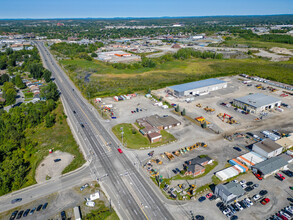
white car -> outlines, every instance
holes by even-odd
[[[241,184],[241,187],[244,189],[248,186],[244,183],[245,184]]]
[[[226,215],[232,211],[228,208],[224,210],[223,209],[223,214]]]
[[[282,211],[278,212],[283,216],[287,218],[287,219],[291,219],[291,216],[288,214]]]
[[[238,183],[238,180],[233,180],[230,182]]]
[[[260,199],[260,195],[258,194],[257,194],[252,197],[254,201],[256,201]]]
[[[246,183],[246,180],[241,180],[239,183],[242,185]]]
[[[285,210],[292,215],[293,215],[293,210],[288,207],[285,207]]]
[[[237,202],[236,201],[235,205],[239,210],[243,210],[243,207]]]
[[[248,204],[249,203],[250,206],[254,205],[253,204],[251,200],[247,198],[245,198],[245,200]]]
[[[95,206],[95,202],[91,201],[87,201],[89,202],[86,202],[86,206],[93,207]]]

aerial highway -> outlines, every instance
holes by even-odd
[[[79,126],[78,133],[84,140],[87,144],[87,150],[93,152],[94,156],[94,162],[102,169],[97,170],[97,179],[101,174],[103,177],[100,185],[105,186],[106,192],[111,197],[111,201],[122,219],[174,219],[170,213],[159,198],[154,192],[151,187],[124,153],[119,153],[117,150],[120,144],[103,125],[101,121],[97,116],[96,111],[81,94],[63,70],[59,66],[50,52],[42,42],[34,42],[39,50],[45,67],[49,69],[52,73],[56,83],[61,93],[62,100],[69,108],[74,119]]]

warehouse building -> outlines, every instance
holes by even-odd
[[[256,142],[258,143],[253,144],[252,150],[258,154],[267,158],[269,158],[274,157],[282,153],[283,147],[270,139],[266,139],[260,142]]]
[[[219,90],[217,89],[222,89],[227,87],[227,82],[214,78],[210,78],[212,79],[209,79],[198,81],[182,84],[169,87],[169,89],[174,93],[172,94],[178,97],[193,95],[201,95],[206,94],[212,91]]]
[[[252,113],[256,113],[260,112],[264,110],[272,109],[275,107],[279,107],[281,104],[281,100],[277,98],[259,93],[254,93],[256,94],[249,95],[242,97],[234,99],[233,102],[234,106],[238,107],[245,110],[246,111]]]
[[[258,174],[263,178],[265,178],[276,173],[280,170],[288,169],[287,168],[287,166],[289,162],[291,162],[292,159],[293,158],[287,155],[278,155],[280,156],[270,158],[264,161],[253,166],[252,167],[252,172],[256,174]]]

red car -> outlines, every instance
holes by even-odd
[[[206,196],[206,198],[210,199],[209,198],[213,195],[212,193],[208,193]]]
[[[124,152],[119,148],[118,147],[118,152],[121,154]]]
[[[261,174],[253,174],[258,178],[256,179],[262,180],[263,178],[259,175]]]
[[[282,174],[278,173],[276,175],[281,181],[285,180],[285,178]]]
[[[270,199],[269,198],[265,198],[261,200],[261,204],[264,205],[265,205],[270,202]]]

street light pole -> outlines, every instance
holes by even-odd
[[[123,145],[123,136],[124,132],[123,131],[123,127],[119,128],[121,129],[122,141],[122,147]]]

